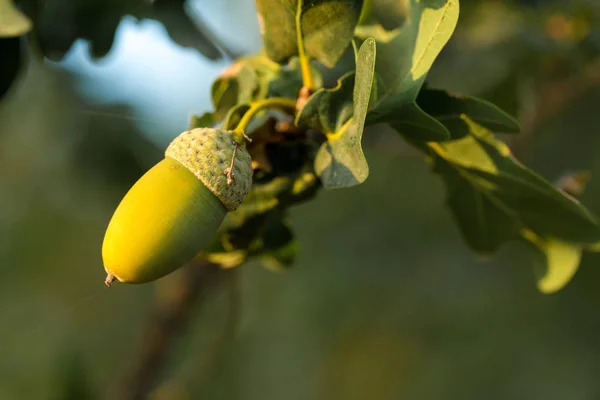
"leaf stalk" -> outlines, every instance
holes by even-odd
[[[283,111],[290,112],[292,115],[296,110],[296,100],[291,99],[275,97],[271,98],[265,99],[252,103],[249,109],[244,115],[237,126],[234,130],[234,137],[239,143],[243,143],[246,138],[245,136],[245,132],[256,115],[260,112],[266,109],[279,109]]]
[[[310,58],[306,54],[303,39],[302,28],[301,24],[302,16],[303,0],[298,0],[297,6],[296,19],[296,30],[297,36],[298,54],[301,68],[303,84],[311,93],[315,91],[315,85],[310,63]]]

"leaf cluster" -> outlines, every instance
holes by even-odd
[[[518,134],[521,126],[515,118],[486,100],[430,87],[426,81],[428,72],[454,32],[459,16],[459,0],[349,1],[256,0],[264,47],[262,53],[237,60],[212,86],[214,111],[195,120],[194,124],[220,124],[227,129],[233,129],[247,110],[264,99],[281,97],[298,101],[296,111],[282,115],[266,111],[246,133],[253,139],[249,145],[255,165],[255,178],[252,191],[240,209],[228,216],[218,239],[207,252],[210,258],[232,267],[255,257],[280,268],[292,264],[297,249],[287,214],[288,207],[312,198],[321,189],[338,189],[362,184],[369,175],[368,163],[362,149],[362,135],[384,125],[390,126],[412,146],[420,151],[447,187],[447,205],[467,244],[478,254],[491,255],[508,242],[521,241],[531,247],[540,290],[549,293],[560,289],[571,279],[579,264],[582,251],[594,249],[600,240],[598,221],[573,195],[551,183],[515,159],[506,145],[492,133]],[[325,88],[320,71],[339,70],[340,61],[347,52],[353,52],[354,65],[337,76],[337,85]]]

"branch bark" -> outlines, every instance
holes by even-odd
[[[145,400],[159,379],[173,346],[174,342],[184,330],[192,314],[194,307],[205,295],[209,289],[217,284],[222,269],[218,265],[202,260],[197,259],[185,265],[179,272],[179,279],[176,283],[176,287],[172,290],[173,296],[159,298],[140,341],[140,345],[137,351],[131,358],[135,362],[129,368],[113,390],[107,395],[105,399],[118,400]]]

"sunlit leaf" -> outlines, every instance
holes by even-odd
[[[418,93],[434,61],[451,36],[458,20],[459,9],[458,0],[409,0],[407,4],[407,16],[403,25],[385,36],[379,35],[379,47],[376,71],[377,75],[381,80],[384,91],[378,94],[378,98],[367,119],[367,124],[387,123],[404,135],[415,138],[419,132],[424,134],[423,141],[449,139],[449,133],[443,125],[434,122],[414,104]],[[357,35],[362,38],[373,33],[374,25],[357,28]],[[417,130],[411,134],[410,126]]]
[[[0,0],[0,38],[12,38],[21,36],[28,32],[32,29],[32,21],[14,5],[13,0]]]
[[[316,129],[326,134],[328,140],[321,147],[315,159],[315,169],[325,188],[336,188],[352,186],[362,183],[367,177],[369,172],[368,165],[363,153],[361,142],[365,119],[369,105],[373,83],[373,77],[375,61],[375,40],[366,40],[358,51],[356,73],[349,73],[345,75],[338,81],[338,85],[332,89],[322,89],[316,92],[308,101],[297,117],[296,123],[299,127]]]
[[[537,286],[540,291],[548,294],[556,292],[566,286],[574,276],[580,264],[582,253],[582,246],[559,240],[552,238],[542,238],[528,231],[523,231],[523,237],[530,245],[533,250],[534,260],[534,271],[538,279]]]
[[[248,260],[248,256],[246,250],[238,250],[228,251],[224,250],[220,252],[206,252],[205,258],[212,263],[219,264],[221,267],[226,269],[238,267]]]
[[[317,60],[329,67],[333,67],[350,44],[361,11],[363,0],[263,0],[255,0],[265,48],[270,58],[277,62],[284,62],[293,56],[298,54],[298,36],[297,32],[298,2],[301,1],[300,16],[300,22],[303,41],[307,56]]]

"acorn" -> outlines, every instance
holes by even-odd
[[[165,151],[165,158],[145,173],[131,188],[119,204],[107,227],[102,247],[102,256],[107,277],[105,282],[108,287],[115,279],[124,283],[144,283],[156,280],[171,273],[196,256],[214,236],[228,212],[237,209],[247,195],[252,182],[251,158],[244,145],[237,142],[235,132],[209,128],[197,128],[182,133],[172,141]]]

